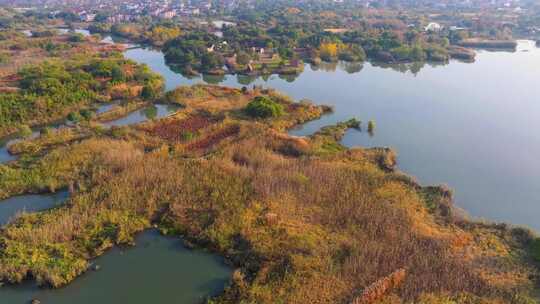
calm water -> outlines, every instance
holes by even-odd
[[[119,119],[104,123],[104,125],[111,126],[122,126],[139,123],[151,119],[156,119],[164,117],[177,110],[179,108],[174,105],[154,104],[142,109],[135,111],[131,113],[126,116]]]
[[[188,79],[169,70],[160,52],[147,49],[126,50],[125,56],[148,65],[166,78],[167,88],[198,83],[203,81],[237,87],[249,84],[262,85],[280,90],[297,99],[308,98],[316,102],[335,106],[335,113],[292,132],[301,135],[310,134],[323,125],[354,117],[364,121],[375,120],[377,126],[374,136],[353,130],[347,133],[343,143],[349,146],[390,146],[398,151],[400,169],[415,176],[424,184],[447,184],[455,190],[457,204],[474,216],[528,226],[540,230],[540,137],[540,125],[540,51],[533,42],[521,41],[517,52],[497,52],[479,51],[476,62],[471,64],[455,61],[443,66],[398,65],[378,67],[368,63],[361,65],[327,65],[314,69],[306,66],[304,73],[295,78],[272,76],[266,79],[228,75],[223,78]]]
[[[12,155],[8,152],[8,146],[13,143],[14,139],[16,138],[12,136],[0,139],[0,164],[3,163],[16,159],[16,156]]]
[[[116,102],[110,102],[112,103],[103,104],[98,107],[95,112],[98,115],[109,111],[113,108],[119,104]]]
[[[62,191],[52,194],[30,195],[22,195],[13,197],[0,201],[0,225],[4,225],[15,215],[23,211],[28,212],[35,212],[53,208],[64,203],[69,196],[68,191]]]
[[[158,104],[154,105],[151,105],[143,109],[131,113],[121,118],[104,123],[107,126],[123,126],[143,122],[149,119],[155,119],[164,117],[178,109],[178,107],[173,105],[167,105]],[[0,164],[17,159],[17,155],[11,155],[8,151],[8,147],[21,139],[16,135],[5,137],[6,138],[0,138]],[[106,112],[112,109],[117,103],[100,104],[96,109],[96,113],[99,114]],[[39,128],[36,128],[32,134],[31,138],[35,138],[39,136]],[[57,128],[63,126],[65,122],[48,125],[50,127]]]
[[[116,248],[111,250],[94,262],[101,267],[99,271],[89,271],[64,288],[54,290],[37,288],[29,283],[21,286],[0,288],[0,303],[19,304],[26,304],[32,299],[38,299],[44,304],[105,304],[122,303],[137,304],[160,303],[180,303],[185,304],[198,303],[207,296],[221,291],[227,283],[231,274],[231,270],[223,264],[222,260],[205,252],[188,250],[182,246],[181,240],[162,236],[154,230],[149,230],[139,235],[136,239],[137,246],[123,250]]]
[[[8,151],[8,147],[11,145],[16,143],[20,141],[21,139],[17,134],[6,137],[0,138],[0,164],[17,159],[17,155],[11,155]],[[39,136],[39,132],[36,127],[28,138],[31,139],[37,138]],[[53,126],[57,126],[55,125],[50,125]]]

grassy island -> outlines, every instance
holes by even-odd
[[[90,260],[116,244],[132,244],[136,233],[156,225],[163,234],[178,236],[188,243],[222,254],[236,269],[227,288],[208,303],[497,303],[534,303],[532,293],[539,273],[533,261],[540,256],[539,241],[530,231],[505,225],[473,222],[453,212],[451,191],[443,187],[423,187],[395,168],[395,153],[389,149],[346,148],[339,142],[348,129],[362,127],[362,122],[354,119],[323,128],[309,137],[289,136],[286,131],[295,125],[318,118],[331,108],[295,101],[273,90],[243,90],[214,86],[198,85],[179,88],[165,95],[161,101],[183,105],[181,109],[169,117],[132,126],[106,130],[84,125],[52,140],[45,135],[20,146],[21,159],[8,165],[0,165],[0,197],[4,198],[19,194],[69,188],[72,196],[64,206],[44,212],[19,215],[0,231],[0,280],[14,285],[29,277],[44,285],[59,287],[69,283],[88,269]]]
[[[461,46],[474,48],[497,49],[506,49],[515,50],[517,46],[517,42],[514,40],[497,40],[489,39],[473,38],[471,39],[464,39],[459,43]]]

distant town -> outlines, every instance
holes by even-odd
[[[540,35],[540,4],[535,1],[511,0],[456,0],[438,1],[400,0],[382,0],[378,1],[368,0],[331,0],[327,1],[315,0],[289,1],[277,1],[273,4],[251,0],[217,0],[211,1],[203,0],[199,1],[167,0],[148,1],[142,0],[80,0],[76,1],[64,0],[41,0],[37,1],[21,0],[0,0],[0,5],[14,8],[21,12],[39,9],[41,13],[46,13],[53,17],[63,14],[69,14],[72,20],[76,18],[83,22],[102,22],[115,23],[130,22],[143,17],[159,18],[164,20],[228,15],[243,11],[261,9],[268,6],[278,6],[317,9],[344,8],[379,10],[384,9],[401,10],[404,15],[421,14],[433,19],[428,28],[432,30],[437,30],[444,25],[454,29],[468,26],[505,27],[518,31],[523,35]],[[457,20],[460,24],[454,24]]]

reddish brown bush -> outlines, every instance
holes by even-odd
[[[227,138],[235,135],[239,133],[240,129],[240,125],[231,125],[210,134],[206,137],[200,140],[188,145],[187,150],[206,150]]]
[[[173,141],[180,141],[184,139],[184,134],[188,132],[190,133],[194,133],[209,126],[217,120],[202,116],[198,115],[196,116],[191,116],[185,119],[181,120],[173,120],[161,123],[153,127],[150,131],[151,134],[156,135],[161,138],[166,140]]]
[[[405,279],[406,273],[406,269],[399,269],[389,275],[378,280],[366,288],[361,295],[353,300],[351,304],[368,304],[373,303],[381,298],[388,292],[392,289],[398,287]]]

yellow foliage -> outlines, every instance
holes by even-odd
[[[319,48],[319,50],[322,58],[323,57],[330,58],[334,58],[337,56],[338,52],[338,47],[337,43],[322,43]]]
[[[171,28],[160,26],[156,26],[148,33],[147,34],[151,40],[155,43],[163,43],[167,41],[175,38],[179,36],[181,33],[180,29],[175,27],[176,28]]]
[[[301,10],[295,7],[289,7],[291,8],[287,8],[287,10],[286,10],[288,14],[298,14],[302,11]]]

